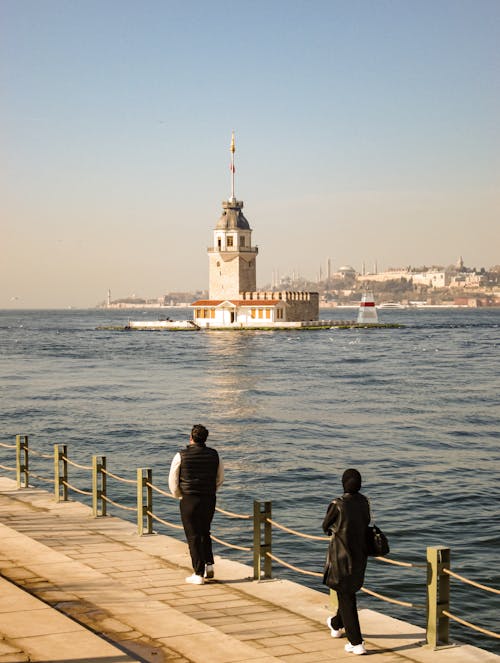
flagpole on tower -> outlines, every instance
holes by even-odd
[[[231,201],[234,202],[235,200],[234,186],[235,174],[234,158],[235,148],[235,143],[234,130],[232,134],[230,150],[231,152],[231,162],[230,166],[231,174]]]

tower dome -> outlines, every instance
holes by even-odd
[[[242,201],[231,200],[222,202],[223,212],[216,226],[216,230],[234,230],[239,229],[246,230],[250,230],[249,224],[242,211],[243,205]]]

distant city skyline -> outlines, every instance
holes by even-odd
[[[129,296],[154,297],[168,292],[205,290],[208,286],[207,247],[223,201],[231,195],[229,147],[232,130],[237,137],[235,196],[242,201],[259,253],[257,284],[272,283],[273,273],[298,273],[313,282],[330,257],[333,270],[348,263],[357,270],[412,265],[455,264],[461,254],[467,266],[488,268],[500,262],[500,90],[498,74],[500,67],[500,4],[494,0],[392,3],[388,1],[284,0],[237,3],[221,0],[188,3],[123,1],[64,3],[59,0],[4,0],[0,6],[3,104],[0,113],[4,142],[5,175],[2,190],[2,259],[0,263],[0,308],[92,307],[105,298],[109,287],[116,298]]]

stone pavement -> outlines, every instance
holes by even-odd
[[[57,611],[27,592],[6,580],[0,577],[0,661],[18,662],[35,661],[51,661],[52,663],[75,660],[75,652],[88,663],[94,662],[107,663],[125,663],[136,661],[136,657],[131,657],[91,631]]]
[[[48,492],[34,488],[16,491],[14,481],[0,477],[0,573],[6,580],[0,578],[0,662],[39,661],[58,663],[138,661],[164,663],[321,663],[334,660],[347,661],[355,658],[344,651],[345,638],[332,640],[324,622],[329,614],[328,595],[285,580],[252,582],[252,568],[216,557],[216,580],[201,586],[187,585],[183,580],[191,571],[186,544],[165,535],[139,537],[133,524],[114,517],[92,519],[90,508],[77,502],[56,503]],[[361,625],[372,663],[436,662],[449,663],[500,663],[500,657],[468,645],[433,651],[423,645],[425,633],[420,628],[370,610],[360,610]]]

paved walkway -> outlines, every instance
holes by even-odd
[[[333,640],[324,624],[329,613],[327,595],[285,580],[252,582],[252,568],[216,557],[216,580],[199,587],[185,584],[184,577],[191,572],[186,544],[164,535],[137,537],[134,525],[114,517],[93,519],[89,508],[77,502],[56,503],[47,491],[32,488],[16,491],[14,481],[0,478],[0,607],[0,662],[47,661],[54,663],[109,663],[134,661],[164,663],[317,663],[355,659],[344,651],[345,639]],[[424,630],[367,609],[359,614],[371,663],[437,662],[448,663],[500,663],[500,657],[468,645],[433,651],[423,646]]]

